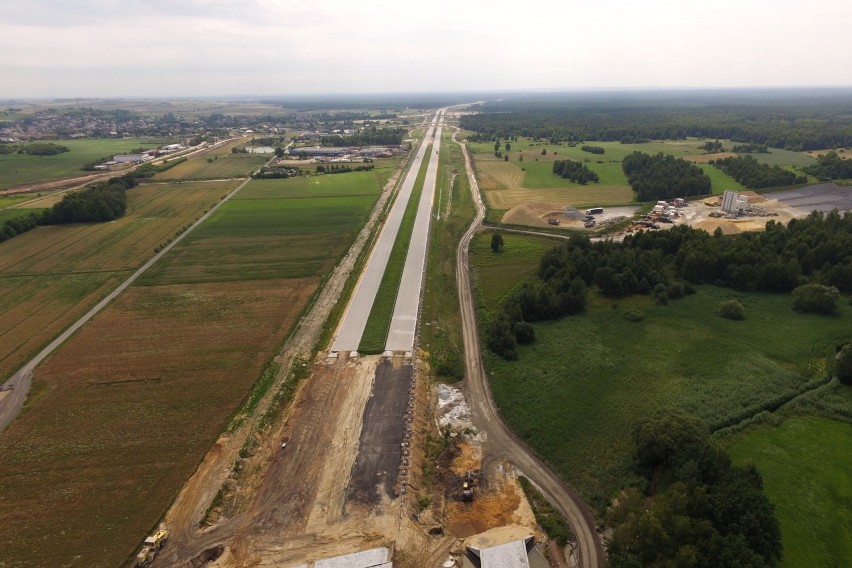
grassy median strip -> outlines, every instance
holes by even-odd
[[[424,159],[417,177],[403,217],[401,225],[370,314],[359,347],[359,351],[366,354],[374,354],[381,353],[385,346],[395,303],[408,250],[418,206],[423,187],[428,161]],[[426,151],[426,157],[431,156],[431,144]]]
[[[475,212],[461,147],[452,141],[452,131],[445,130],[439,165],[437,211],[430,230],[430,243],[424,296],[421,335],[421,344],[429,353],[430,365],[435,375],[444,380],[461,380],[464,374],[463,343],[460,324],[456,278],[456,250],[458,243],[474,216]]]

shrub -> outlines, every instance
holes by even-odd
[[[641,312],[634,310],[629,310],[623,314],[624,319],[633,322],[639,322],[645,320],[645,315]]]
[[[520,344],[529,344],[534,342],[536,337],[534,326],[526,321],[519,321],[514,324],[513,330],[516,341]]]
[[[808,284],[795,288],[792,293],[793,297],[793,309],[800,312],[811,313],[830,314],[836,312],[837,308],[837,301],[839,297],[839,292],[837,288],[833,286],[825,286],[817,284]]]
[[[732,320],[743,320],[745,317],[745,312],[744,307],[738,300],[730,300],[719,303],[718,313],[721,317]]]
[[[836,357],[835,374],[840,382],[847,385],[852,385],[852,343],[847,343],[841,348]]]

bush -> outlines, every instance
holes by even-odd
[[[833,286],[825,286],[817,284],[807,284],[796,288],[792,291],[793,299],[793,309],[800,312],[811,313],[830,314],[837,311],[837,301],[839,297],[839,292],[837,288]]]
[[[745,317],[745,312],[744,307],[738,300],[730,300],[719,303],[718,313],[721,317],[732,320],[743,320]]]
[[[534,326],[526,321],[520,321],[515,323],[513,329],[515,338],[518,344],[529,344],[534,342],[536,337]]]
[[[852,343],[847,343],[841,348],[836,357],[835,374],[840,382],[846,385],[852,385]]]
[[[641,312],[634,310],[629,310],[623,314],[624,319],[633,322],[639,322],[645,320],[645,315]]]

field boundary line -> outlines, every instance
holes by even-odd
[[[7,425],[16,417],[22,408],[32,383],[33,373],[36,367],[40,364],[75,333],[93,318],[149,269],[153,265],[189,234],[218,211],[221,206],[242,189],[252,180],[248,177],[234,189],[224,197],[197,220],[186,230],[155,254],[117,287],[80,318],[59,335],[7,380],[2,384],[6,389],[12,391],[0,401],[0,431],[4,430]]]

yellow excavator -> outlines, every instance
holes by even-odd
[[[135,568],[147,568],[153,561],[156,557],[158,553],[165,545],[168,539],[169,533],[167,530],[159,530],[153,535],[146,538],[142,549],[136,557]]]

